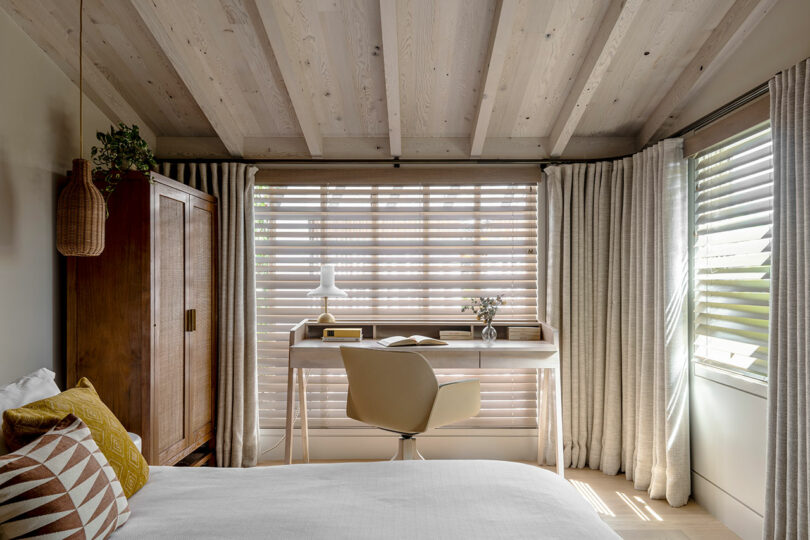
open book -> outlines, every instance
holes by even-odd
[[[418,345],[422,346],[427,345],[447,345],[447,342],[437,339],[419,335],[412,335],[408,337],[398,336],[389,337],[384,339],[378,340],[378,343],[386,347],[393,347]]]

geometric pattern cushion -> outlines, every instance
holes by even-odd
[[[77,417],[68,415],[46,434],[16,452],[0,457],[0,538],[42,537],[51,539],[74,538],[106,538],[128,519],[130,512],[126,498],[114,472],[94,441],[88,427]]]
[[[3,434],[10,449],[14,450],[28,444],[49,430],[63,419],[67,414],[72,414],[82,420],[90,430],[93,438],[115,472],[127,497],[131,496],[145,484],[149,476],[148,464],[130,438],[126,430],[109,408],[103,403],[92,385],[86,378],[82,378],[74,388],[65,391],[55,396],[34,402],[19,408],[6,410],[3,414]]]

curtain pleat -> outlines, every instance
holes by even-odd
[[[667,140],[630,158],[609,162],[552,166],[545,170],[545,213],[544,233],[546,291],[538,297],[539,313],[560,331],[561,347],[564,456],[566,466],[599,469],[610,475],[623,471],[638,489],[648,490],[653,498],[665,498],[675,507],[686,503],[691,492],[688,420],[688,285],[687,180],[680,139]],[[541,438],[553,423],[547,413],[541,416]],[[544,453],[548,464],[554,462],[549,442]]]
[[[768,373],[768,447],[765,520],[763,537],[767,539],[806,538],[810,537],[810,461],[810,438],[807,433],[810,422],[810,378],[808,346],[810,339],[810,219],[810,195],[807,190],[810,174],[810,59],[774,76],[769,84],[771,125],[773,146],[774,184],[770,322]]]
[[[216,451],[217,465],[221,467],[247,467],[256,465],[259,451],[258,412],[258,379],[256,333],[255,266],[255,243],[253,195],[256,167],[233,163],[164,163],[161,170],[163,174],[218,198],[218,342],[219,346]]]

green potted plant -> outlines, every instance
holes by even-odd
[[[119,123],[117,128],[112,125],[108,133],[97,132],[96,136],[101,146],[92,146],[91,155],[95,167],[93,172],[102,178],[105,184],[103,190],[106,201],[114,190],[127,171],[139,171],[148,175],[150,171],[157,168],[157,163],[146,141],[140,135],[138,125],[129,126],[123,123]]]

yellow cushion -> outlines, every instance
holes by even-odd
[[[9,447],[14,450],[26,445],[47,432],[63,419],[67,414],[72,414],[81,419],[89,428],[94,440],[116,473],[125,495],[129,497],[140,489],[149,478],[149,469],[145,459],[137,449],[123,426],[113,413],[104,404],[88,379],[82,378],[75,387],[55,396],[37,401],[16,409],[8,409],[3,414],[3,434]]]

